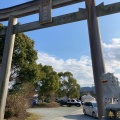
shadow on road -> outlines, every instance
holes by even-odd
[[[98,120],[93,118],[93,117],[87,115],[81,114],[77,115],[68,115],[63,117],[67,119],[78,120]]]

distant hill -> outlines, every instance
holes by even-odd
[[[95,88],[93,87],[81,87],[80,93],[81,92],[91,92],[95,91]]]

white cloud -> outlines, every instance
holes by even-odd
[[[112,43],[109,44],[103,43],[104,56],[106,65],[106,70],[107,72],[111,72],[115,73],[115,74],[119,79],[120,77],[120,51],[119,53],[120,49],[120,38],[113,38],[110,42]]]
[[[120,60],[120,52],[119,51],[120,50],[120,38],[117,39],[117,38],[115,38],[111,40],[111,44],[105,44],[105,43],[103,43],[103,46],[105,53],[107,53],[106,56],[108,60],[109,58],[116,59],[116,60]],[[108,53],[107,52],[108,52]]]
[[[53,67],[56,72],[61,72],[70,71],[74,76],[74,78],[76,78],[78,82],[82,87],[85,86],[92,86],[93,82],[93,76],[92,69],[91,60],[89,56],[81,56],[81,58],[79,60],[75,59],[67,59],[69,60],[58,59],[54,56],[49,55],[46,53],[42,52],[38,52],[38,58],[37,63],[42,63],[44,65],[49,65]],[[106,69],[106,72],[113,72],[119,79],[120,77],[120,52],[119,54],[120,48],[120,38],[116,38],[112,39],[110,44],[103,43],[104,56]]]
[[[65,61],[66,60],[61,59],[57,59],[56,57],[48,55],[47,53],[42,52],[38,52],[38,56],[39,60],[38,58],[37,63],[42,63],[44,65],[49,65],[53,67],[56,72],[61,72],[70,71],[74,76],[74,78],[76,78],[78,82],[81,86],[89,86],[91,85],[92,87],[93,81],[93,77],[91,65],[91,61],[89,57],[87,56],[83,56],[79,59],[81,60],[71,59],[69,59]]]

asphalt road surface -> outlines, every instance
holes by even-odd
[[[97,120],[99,119],[94,119],[94,118],[90,116],[84,115],[82,111],[82,107],[79,107],[73,106],[71,107],[65,107],[49,108],[33,108],[26,110],[29,112],[34,113],[40,116],[40,119],[38,120]]]

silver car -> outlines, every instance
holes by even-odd
[[[83,112],[86,116],[86,114],[94,117],[95,118],[99,117],[98,116],[98,112],[97,105],[96,101],[91,101],[89,102],[85,102],[83,105]]]

